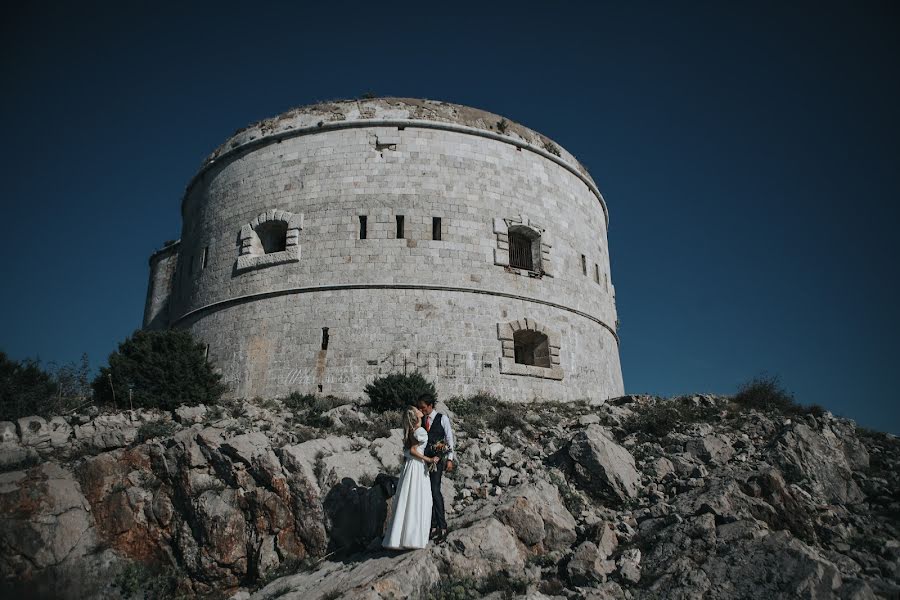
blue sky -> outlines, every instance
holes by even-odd
[[[898,394],[897,228],[900,185],[900,13],[893,2],[852,3],[463,3],[184,3],[189,7],[162,3],[25,3],[6,12],[0,37],[3,80],[2,204],[7,258],[0,267],[0,349],[14,357],[66,362],[86,351],[95,367],[141,323],[150,252],[180,235],[179,197],[204,156],[237,128],[304,103],[365,94],[423,97],[482,107],[543,132],[573,152],[591,172],[610,206],[610,250],[620,318],[621,354],[628,393],[734,392],[739,384],[760,373],[777,374],[802,403],[817,403],[870,427],[900,433]]]

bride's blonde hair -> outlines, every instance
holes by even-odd
[[[418,444],[418,441],[415,435],[415,430],[421,426],[416,407],[409,406],[403,417],[403,423],[405,432],[404,441],[406,448],[410,448]]]

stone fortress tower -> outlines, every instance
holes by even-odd
[[[221,372],[234,397],[277,397],[294,391],[359,396],[367,382],[389,373],[418,371],[434,381],[441,397],[490,391],[509,401],[603,399],[623,394],[607,238],[608,212],[603,198],[587,171],[573,156],[541,134],[487,112],[463,106],[419,99],[380,98],[323,103],[293,110],[238,131],[212,154],[189,184],[182,201],[183,235],[150,256],[150,279],[144,318],[144,328],[187,328],[207,344],[208,357]]]

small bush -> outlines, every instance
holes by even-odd
[[[227,388],[220,382],[221,376],[215,372],[206,358],[204,345],[196,341],[188,331],[180,330],[150,331],[138,330],[118,346],[118,350],[109,355],[108,366],[102,368],[92,384],[97,399],[102,403],[119,407],[129,407],[129,387],[133,389],[133,406],[137,408],[159,408],[170,411],[180,405],[216,404]]]
[[[113,581],[113,587],[117,588],[124,598],[141,598],[145,600],[164,600],[185,599],[190,597],[179,583],[186,577],[184,573],[173,567],[168,567],[160,570],[154,569],[141,563],[128,563],[115,577]]]
[[[350,403],[349,399],[332,396],[318,396],[311,394],[302,394],[298,392],[293,392],[281,401],[293,414],[297,422],[307,426],[319,429],[329,429],[335,426],[332,417],[323,414],[334,408]]]
[[[425,379],[418,371],[410,374],[391,374],[377,379],[366,386],[364,391],[370,399],[370,407],[373,411],[380,412],[391,410],[403,410],[417,401],[420,396],[426,393],[436,397],[435,385]]]
[[[645,409],[640,409],[623,423],[623,429],[628,433],[636,433],[641,432],[656,437],[663,437],[682,426],[699,422],[708,422],[717,418],[719,411],[715,408],[695,404],[688,398],[683,397],[665,401],[660,401]]]
[[[793,395],[782,388],[777,376],[757,377],[741,385],[738,391],[732,399],[735,403],[744,408],[765,411],[790,412],[796,407]]]
[[[543,144],[543,148],[548,152],[560,158],[561,154],[559,148],[552,142],[548,140],[544,140]]]
[[[527,582],[521,579],[513,577],[503,571],[497,571],[480,580],[468,577],[462,578],[444,578],[431,588],[427,596],[428,600],[474,600],[498,592],[501,598],[508,599],[523,595],[527,592]]]
[[[777,376],[763,376],[754,378],[740,386],[739,391],[731,398],[738,410],[749,410],[753,409],[765,412],[773,412],[788,416],[797,415],[810,415],[821,418],[827,410],[819,404],[804,405],[796,402],[793,395],[782,387]]]
[[[498,398],[489,392],[481,392],[469,397],[455,397],[447,401],[448,408],[456,415],[459,420],[458,428],[472,434],[476,434],[478,430],[488,427],[491,420],[495,418],[498,408],[502,403]]]
[[[176,432],[178,428],[175,424],[170,421],[156,421],[142,424],[137,431],[137,440],[140,444],[148,440],[159,437],[166,437],[170,436]]]

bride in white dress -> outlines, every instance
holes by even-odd
[[[427,432],[421,427],[422,413],[418,408],[410,407],[404,415],[404,455],[406,460],[401,473],[393,501],[393,516],[382,543],[383,547],[391,549],[413,549],[424,548],[428,541],[432,512],[432,500],[429,476],[427,470],[429,464],[438,461],[439,457],[425,457],[424,452],[427,442]]]

